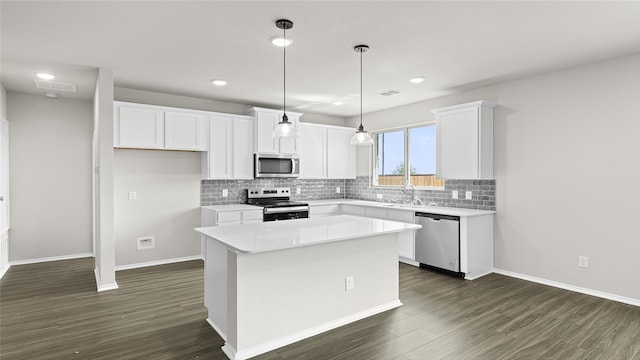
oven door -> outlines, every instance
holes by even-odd
[[[255,178],[276,177],[295,177],[299,176],[299,159],[296,155],[280,154],[255,154],[254,159],[254,174]]]
[[[291,207],[278,207],[270,208],[268,207],[264,208],[263,221],[270,221],[289,220],[294,219],[309,218],[309,210],[308,206],[293,206]]]

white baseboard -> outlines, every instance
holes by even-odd
[[[398,299],[385,304],[348,316],[332,321],[301,331],[254,346],[239,351],[235,349],[229,344],[225,342],[222,348],[223,352],[232,360],[244,360],[296,342],[345,325],[377,314],[403,305]]]
[[[410,259],[400,256],[399,258],[399,262],[400,262],[410,265],[414,266],[419,267],[420,263],[414,260]]]
[[[0,280],[4,276],[11,266],[12,265],[8,264],[6,265],[1,267],[0,270]]]
[[[101,292],[105,291],[114,290],[119,288],[117,284],[114,279],[114,282],[110,284],[102,284],[101,282],[101,278],[100,276],[97,268],[94,268],[94,273],[96,281],[97,291],[97,292]]]
[[[130,264],[122,265],[115,266],[115,271],[119,271],[140,268],[176,263],[188,261],[199,260],[203,259],[201,255],[195,255],[193,256],[167,259]]]
[[[640,306],[640,299],[635,299],[621,296],[581,287],[536,277],[518,273],[496,268],[494,270],[495,273],[528,281],[534,282],[554,287],[576,292],[598,297],[631,305]]]
[[[209,325],[215,330],[222,339],[226,342],[227,338],[226,334],[217,326],[213,322],[210,318],[207,317],[206,320]]]
[[[84,253],[80,254],[77,254],[58,256],[43,258],[31,259],[12,261],[8,262],[12,266],[19,265],[32,264],[46,262],[65,260],[84,258],[90,257],[94,257],[94,253]]]

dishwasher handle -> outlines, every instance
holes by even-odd
[[[460,217],[458,216],[446,215],[438,214],[426,213],[416,212],[415,215],[417,217],[423,217],[428,218],[433,221],[447,220],[456,221],[460,221]]]

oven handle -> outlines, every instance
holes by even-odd
[[[286,207],[268,208],[264,208],[264,214],[289,213],[287,212],[298,212],[309,211],[309,207],[307,206],[294,206],[292,207]]]

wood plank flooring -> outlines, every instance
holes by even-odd
[[[421,360],[438,359],[447,360],[564,359],[640,360],[640,308],[494,274],[472,281],[461,280],[400,264],[401,299],[404,306],[313,337],[253,358],[257,360],[341,360]],[[92,258],[13,266],[0,282],[0,359],[83,359],[101,360],[122,359],[227,359],[220,349],[224,343],[205,321],[206,311],[203,305],[203,269],[201,260],[118,272],[119,290],[96,293]]]

